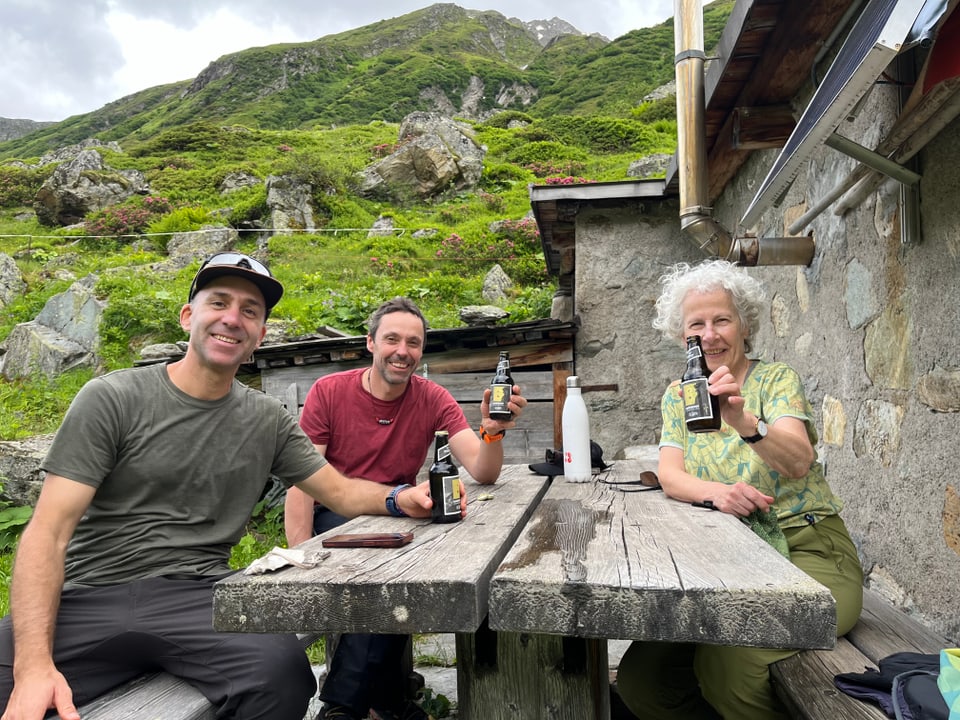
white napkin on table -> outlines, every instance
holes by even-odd
[[[319,550],[309,551],[299,548],[282,548],[276,546],[265,555],[255,560],[243,571],[245,575],[261,574],[288,566],[292,566],[309,569],[314,567],[331,553],[326,550]]]

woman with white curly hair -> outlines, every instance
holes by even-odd
[[[659,479],[666,494],[675,500],[701,503],[747,520],[756,531],[806,573],[830,589],[836,601],[838,637],[853,627],[861,611],[863,574],[854,545],[839,514],[843,502],[830,490],[814,448],[817,438],[812,409],[797,373],[787,363],[750,360],[751,341],[758,331],[765,295],[760,282],[732,263],[722,260],[707,260],[695,266],[679,264],[661,278],[664,288],[656,304],[657,316],[653,324],[668,339],[684,344],[687,336],[700,335],[709,373],[710,394],[718,396],[723,424],[718,432],[692,433],[687,430],[677,381],[666,390],[661,401],[662,427],[659,448]],[[723,717],[729,720],[779,720],[787,717],[770,685],[768,665],[791,655],[797,650],[634,641],[620,662],[617,685],[626,706],[640,718],[688,720]]]

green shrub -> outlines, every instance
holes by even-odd
[[[151,196],[135,196],[124,203],[108,207],[89,216],[84,223],[84,231],[88,236],[106,237],[115,239],[119,236],[135,236],[144,233],[148,227],[158,216],[170,211],[171,207],[170,202],[167,198]]]
[[[17,506],[0,496],[0,554],[15,549],[18,540],[23,529],[31,517],[34,509],[28,506]],[[0,495],[3,491],[3,486],[0,482]]]
[[[485,121],[483,124],[490,127],[505,129],[514,121],[531,124],[534,122],[534,118],[526,113],[514,110],[500,112],[495,114]]]
[[[5,440],[18,440],[41,434],[48,434],[56,431],[65,412],[76,393],[93,375],[92,370],[71,370],[52,379],[39,375],[12,380],[0,379],[0,407],[4,408],[0,416],[0,436]]]
[[[559,142],[553,141],[538,141],[529,143],[510,152],[507,156],[507,161],[522,166],[528,166],[539,164],[586,163],[589,157],[582,149]]]
[[[676,98],[672,96],[642,103],[631,110],[631,116],[637,120],[644,123],[651,124],[661,120],[676,120]]]
[[[107,368],[112,369],[131,365],[137,351],[147,343],[172,342],[183,339],[183,331],[179,324],[179,312],[188,291],[185,286],[181,292],[174,291],[169,280],[161,278],[158,282],[154,274],[130,270],[105,274],[97,281],[96,292],[108,300],[101,320],[100,335],[100,353]]]
[[[153,239],[164,249],[167,243],[174,233],[196,231],[212,220],[208,211],[202,207],[194,206],[177,208],[162,216],[151,221],[146,229],[149,234],[160,236]]]
[[[228,221],[232,227],[237,227],[260,220],[268,216],[266,185],[262,183],[257,185],[241,189],[234,192],[229,196],[230,210]]]
[[[27,168],[10,165],[0,165],[0,207],[18,207],[31,205],[39,189],[51,172],[50,168]]]

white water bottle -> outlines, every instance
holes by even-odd
[[[579,378],[575,376],[569,376],[566,381],[566,397],[562,413],[562,437],[564,477],[567,482],[587,482],[592,479],[591,466],[589,420],[586,407],[582,396]]]

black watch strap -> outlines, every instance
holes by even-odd
[[[741,439],[748,444],[754,444],[764,439],[767,435],[767,427],[765,421],[758,417],[755,434],[748,436],[741,436]]]

